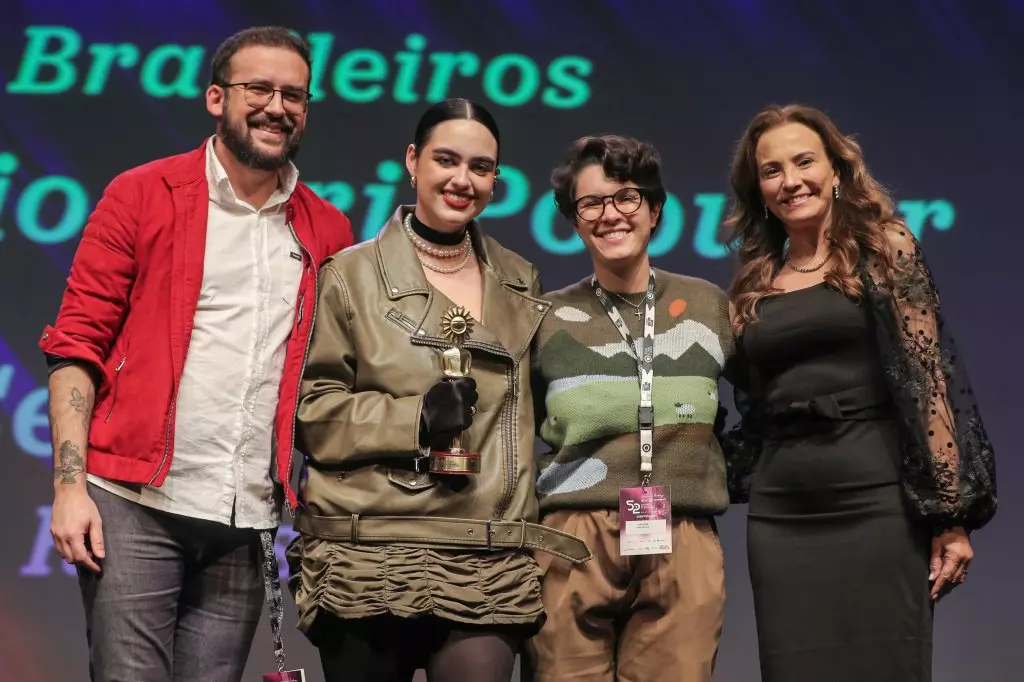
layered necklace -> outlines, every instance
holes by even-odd
[[[460,242],[454,247],[439,246],[429,242],[418,235],[412,226],[413,214],[409,212],[403,222],[404,230],[418,252],[417,257],[423,266],[429,269],[442,274],[454,274],[465,268],[471,259],[473,252],[468,231],[466,230]],[[435,263],[431,259],[424,258],[422,254],[426,254],[434,258],[445,260],[453,260],[462,257],[455,265],[446,267]]]

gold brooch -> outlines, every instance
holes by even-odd
[[[447,341],[453,344],[459,344],[468,339],[472,332],[474,320],[472,316],[467,309],[461,306],[453,306],[446,311],[442,316],[441,321],[441,330]]]

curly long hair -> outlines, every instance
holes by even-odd
[[[734,304],[733,325],[739,334],[746,324],[757,321],[756,307],[759,300],[777,290],[771,284],[782,265],[787,238],[783,222],[769,211],[765,218],[765,202],[760,187],[756,150],[763,133],[784,124],[797,123],[805,125],[818,135],[840,181],[839,197],[833,201],[830,224],[826,229],[826,237],[831,244],[834,268],[825,274],[825,281],[851,298],[860,299],[865,293],[858,272],[863,255],[876,254],[883,266],[885,280],[891,280],[893,264],[884,232],[885,225],[899,224],[894,203],[885,189],[868,172],[859,143],[841,133],[827,115],[815,108],[798,104],[770,105],[759,112],[749,124],[736,149],[731,171],[734,205],[726,223],[732,230],[731,241],[738,256],[738,268],[731,287],[730,296]]]

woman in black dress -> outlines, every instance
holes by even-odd
[[[943,328],[935,286],[913,236],[895,216],[892,200],[868,173],[859,147],[817,109],[793,105],[768,107],[754,118],[740,143],[731,172],[736,204],[730,220],[738,240],[739,266],[731,291],[739,360],[733,370],[742,422],[732,433],[729,461],[734,502],[748,501],[748,550],[763,682],[926,682],[930,680],[933,602],[965,580],[973,554],[968,534],[988,522],[996,509],[993,453],[960,362]]]

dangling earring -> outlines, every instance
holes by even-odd
[[[492,188],[490,191],[487,201],[488,203],[493,200],[494,190],[498,182],[500,182],[500,178],[498,176],[500,173],[500,169],[496,168],[495,171],[494,183],[492,184]]]
[[[839,185],[838,183],[833,186],[833,195],[834,199],[838,199],[840,194]]]
[[[417,180],[416,176],[412,175],[410,179],[410,184],[412,188],[416,188],[417,184]]]
[[[769,213],[768,208],[766,203],[764,206],[764,217],[766,221],[769,217]]]

